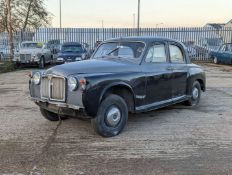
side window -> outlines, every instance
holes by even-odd
[[[152,46],[149,50],[145,60],[147,62],[156,63],[165,62],[167,61],[166,57],[165,46],[164,44],[156,44]]]
[[[223,45],[220,49],[220,51],[224,52],[226,48],[226,45]]]
[[[171,45],[169,46],[170,50],[170,54],[171,62],[174,63],[183,63],[185,62],[183,54],[181,50],[178,46],[174,45]]]
[[[120,48],[118,51],[118,56],[125,57],[134,58],[134,54],[132,49],[129,47],[125,47],[127,46]]]

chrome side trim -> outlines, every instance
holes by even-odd
[[[155,109],[159,109],[159,108],[167,106],[171,104],[174,104],[180,101],[184,101],[184,100],[189,98],[189,96],[185,95],[181,96],[178,97],[174,98],[173,98],[166,100],[158,102],[152,103],[150,104],[137,107],[136,106],[136,111],[143,111]]]

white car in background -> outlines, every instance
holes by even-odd
[[[52,49],[48,48],[47,44],[46,44],[39,42],[29,41],[25,41],[27,42],[22,42],[16,51],[14,55],[14,60],[13,58],[14,63],[18,66],[22,64],[37,65],[41,68],[45,68],[45,64],[52,63],[53,59],[53,55],[51,50]]]

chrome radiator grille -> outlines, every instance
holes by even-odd
[[[20,54],[20,60],[23,61],[27,61],[31,60],[31,54]]]
[[[55,101],[60,101],[64,102],[65,100],[65,88],[66,90],[65,82],[65,78],[61,77],[54,76],[51,76],[47,77],[43,77],[41,81],[41,96],[43,99],[47,99]]]

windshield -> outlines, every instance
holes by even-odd
[[[24,43],[20,46],[23,48],[42,48],[43,46],[43,44],[41,43]]]
[[[101,58],[107,56],[115,57],[119,58],[123,59],[122,58],[134,60],[141,60],[139,59],[144,51],[145,47],[145,44],[140,42],[122,42],[118,43],[114,42],[109,42],[111,43],[105,43],[100,46],[96,52],[93,57],[94,59]]]
[[[81,45],[63,45],[61,49],[61,52],[75,52],[76,53],[83,52],[83,49]]]

